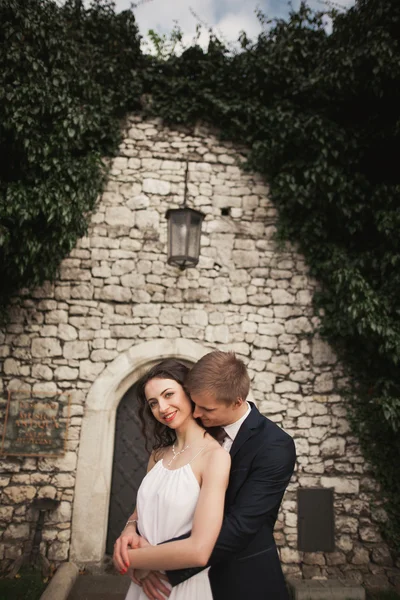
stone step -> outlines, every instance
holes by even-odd
[[[294,600],[365,600],[366,597],[365,590],[362,586],[349,582],[343,582],[336,579],[326,580],[298,580],[292,579],[287,581]]]
[[[127,576],[113,575],[85,575],[79,575],[68,597],[68,600],[124,600],[131,581]]]

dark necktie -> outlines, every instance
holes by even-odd
[[[213,437],[222,445],[223,441],[227,434],[226,433],[223,427],[219,426],[215,426],[217,427],[212,427],[207,429],[207,432]]]

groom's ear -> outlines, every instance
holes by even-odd
[[[243,404],[244,401],[243,400],[241,397],[237,397],[234,403],[234,407],[236,408],[240,408]]]

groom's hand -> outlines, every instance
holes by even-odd
[[[133,522],[123,530],[120,536],[116,541],[114,545],[113,561],[116,569],[122,574],[124,574],[130,566],[128,553],[128,549],[132,549],[139,548],[140,544],[140,537],[137,532],[135,524]]]
[[[171,588],[166,575],[158,571],[151,571],[147,577],[141,580],[142,588],[147,597],[151,600],[164,600],[169,597],[171,592]],[[168,582],[167,585],[163,582]]]

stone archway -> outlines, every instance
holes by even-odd
[[[116,411],[121,398],[147,368],[159,360],[170,357],[195,362],[211,350],[191,340],[179,339],[163,339],[142,343],[129,349],[114,360],[95,381],[88,393],[82,425],[77,471],[72,526],[70,559],[79,565],[89,564],[93,566],[101,566],[104,557],[106,542],[108,511],[111,483]]]

